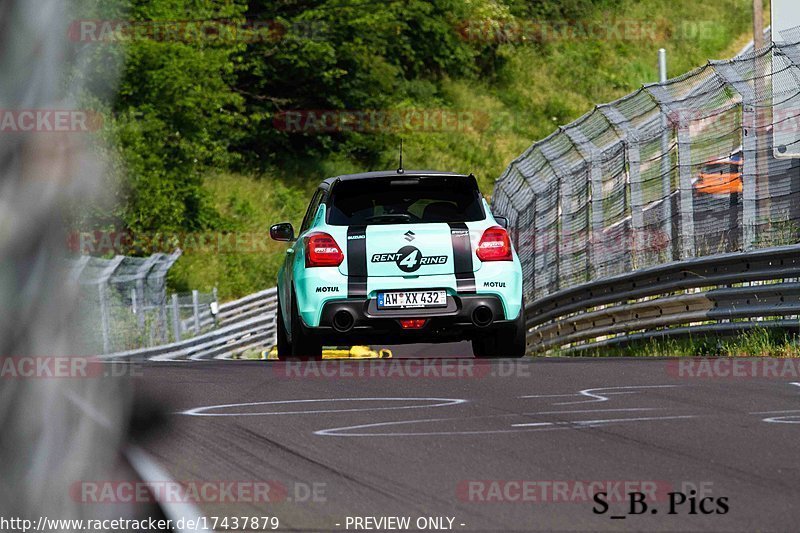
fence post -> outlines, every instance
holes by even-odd
[[[215,286],[212,291],[212,297],[213,299],[210,305],[210,310],[212,318],[214,322],[214,328],[219,326],[218,314],[219,310],[218,295],[218,290]]]
[[[672,138],[672,129],[669,118],[669,113],[673,111],[674,100],[669,92],[663,85],[667,83],[666,74],[666,52],[663,56],[663,70],[660,74],[660,85],[646,85],[645,88],[658,104],[662,131],[661,136],[661,157],[660,168],[662,188],[661,192],[663,205],[663,224],[662,231],[668,236],[670,243],[674,243],[675,239],[672,220],[673,216],[672,207],[672,160],[670,146]],[[675,259],[671,245],[668,259]],[[660,65],[662,60],[662,50],[659,51]]]
[[[641,177],[641,161],[638,131],[625,116],[614,105],[605,105],[597,107],[624,139],[628,166],[628,175],[631,193],[630,203],[631,213],[631,231],[633,238],[629,244],[629,250],[632,270],[641,267],[639,255],[644,249],[643,241],[644,229],[643,199]]]
[[[691,139],[688,118],[685,113],[678,112],[678,147],[681,217],[681,259],[693,258],[696,254],[694,214],[694,195],[692,179]]]
[[[193,310],[195,326],[195,333],[199,334],[201,329],[200,324],[199,299],[199,295],[198,290],[192,290],[192,298]]]
[[[644,207],[641,174],[641,155],[638,135],[634,129],[628,129],[627,134],[627,140],[629,175],[631,191],[631,226],[633,235],[632,246],[632,265],[634,269],[646,266],[642,258],[645,249]]]
[[[695,257],[696,253],[694,214],[694,196],[692,182],[691,138],[689,126],[690,118],[684,110],[674,106],[674,100],[668,91],[661,85],[651,85],[644,87],[658,104],[662,122],[665,126],[665,130],[662,134],[662,153],[669,142],[669,131],[666,127],[669,121],[664,114],[665,109],[671,114],[676,125],[677,135],[679,198],[681,221],[680,233],[681,239],[680,257],[672,259],[685,259]],[[665,196],[665,229],[673,241],[674,237],[671,222],[672,215],[671,198],[671,175],[663,176],[670,166],[670,159],[662,159],[662,192]]]
[[[586,243],[587,263],[587,281],[597,278],[597,273],[601,271],[599,267],[602,263],[602,251],[605,247],[603,239],[604,220],[602,180],[603,176],[603,163],[602,152],[578,128],[565,128],[564,130],[570,138],[583,159],[589,167],[589,192],[591,217],[589,221],[590,233]]]
[[[553,172],[557,180],[557,193],[558,199],[557,204],[558,220],[556,227],[560,227],[560,231],[556,232],[557,266],[557,289],[561,289],[572,285],[577,270],[574,264],[570,264],[569,260],[574,258],[574,254],[576,235],[572,218],[574,214],[574,192],[571,178],[571,169],[563,168],[561,159],[546,142],[541,147],[541,153]],[[562,129],[560,134],[565,135]]]
[[[721,61],[710,63],[726,84],[734,89],[742,97],[742,131],[743,166],[742,179],[743,184],[742,223],[742,247],[745,252],[751,250],[755,247],[756,235],[756,183],[757,179],[758,135],[757,113],[755,108],[757,96],[754,89],[749,82],[744,79],[731,61]]]
[[[172,296],[172,308],[173,320],[174,342],[181,342],[181,329],[179,309],[179,304],[178,295],[174,293]]]

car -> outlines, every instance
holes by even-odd
[[[270,228],[271,239],[290,243],[278,276],[277,348],[279,359],[320,359],[323,345],[434,343],[469,340],[476,358],[522,357],[527,349],[520,262],[506,227],[508,220],[493,215],[473,175],[434,171],[406,171],[401,169],[339,176],[324,180],[315,191],[296,236],[291,223],[279,223]]]
[[[743,189],[742,173],[744,164],[741,152],[738,152],[725,159],[712,161],[705,164],[701,167],[698,178],[694,180],[693,185],[696,194],[721,195],[741,194]]]

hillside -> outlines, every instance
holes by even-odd
[[[677,75],[703,64],[707,59],[731,57],[748,39],[750,17],[749,0],[718,0],[700,5],[692,0],[576,0],[572,11],[550,9],[548,2],[538,2],[539,11],[525,11],[512,2],[488,2],[452,1],[471,17],[452,27],[427,30],[441,41],[431,67],[405,66],[399,83],[385,81],[381,76],[399,67],[376,59],[369,67],[375,83],[386,83],[373,89],[381,98],[361,95],[365,87],[354,83],[320,100],[306,100],[296,109],[368,111],[387,123],[373,127],[327,128],[309,120],[308,110],[294,116],[256,108],[259,98],[240,103],[239,113],[248,121],[232,134],[227,157],[213,152],[197,177],[199,214],[194,222],[180,225],[177,230],[210,234],[233,233],[241,237],[239,246],[188,248],[169,276],[172,289],[181,291],[193,288],[207,291],[216,285],[223,299],[240,296],[273,284],[284,246],[267,240],[268,225],[285,219],[298,225],[313,185],[328,175],[396,166],[398,138],[404,138],[406,168],[433,168],[476,173],[486,195],[507,164],[530,144],[588,111],[594,104],[613,100],[656,78],[656,53],[661,46],[668,50],[670,75]],[[420,65],[425,64],[428,51],[408,45],[397,53],[388,47],[381,54],[411,54]],[[261,66],[242,78],[253,91],[265,89],[253,75],[266,67]],[[130,225],[146,228],[164,223],[139,216]],[[348,119],[338,111],[333,115],[344,124]],[[365,64],[354,64],[352,74],[358,74]],[[395,126],[404,120],[411,127]],[[253,165],[253,154],[262,159]],[[381,24],[370,19],[363,24]]]

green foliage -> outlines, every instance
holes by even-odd
[[[656,78],[656,49],[668,48],[671,74],[680,74],[712,58],[732,55],[749,29],[749,0],[534,0],[279,0],[86,0],[82,18],[167,22],[212,20],[247,29],[232,39],[135,39],[126,45],[101,43],[85,49],[90,64],[85,76],[94,94],[86,98],[107,112],[105,134],[115,147],[109,184],[118,186],[118,208],[109,214],[98,208],[94,224],[142,232],[266,232],[270,223],[301,218],[312,184],[329,175],[396,166],[399,137],[406,142],[406,166],[474,172],[488,195],[496,177],[526,147],[600,103],[617,98]],[[224,297],[239,296],[273,283],[282,248],[278,245],[259,253],[240,254],[187,252],[170,277],[172,286],[208,290],[216,283]],[[430,131],[409,128],[363,131],[293,132],[276,127],[281,112],[291,110],[447,110],[472,117],[455,128]],[[615,20],[653,22],[660,29],[650,38],[634,40],[575,37],[519,39],[467,38],[464,25],[505,29],[533,24],[606,25]],[[112,87],[92,86],[95,72],[119,67],[122,79],[112,100]]]

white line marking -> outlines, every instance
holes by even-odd
[[[272,416],[287,415],[356,412],[366,412],[390,410],[398,410],[443,407],[466,403],[469,400],[461,399],[433,398],[333,398],[327,399],[282,400],[278,401],[239,403],[207,406],[200,407],[177,413],[178,414],[193,416]],[[344,402],[361,402],[359,401],[392,402],[418,402],[425,401],[440,402],[427,405],[415,405],[391,407],[380,407],[345,409],[324,409],[305,411],[268,412],[256,413],[247,412],[241,413],[207,413],[207,411],[241,407],[248,407],[270,405],[313,403],[325,402],[329,403]]]
[[[493,434],[516,433],[530,431],[536,431],[537,429],[510,429],[488,430],[452,431],[410,432],[378,433],[342,433],[351,430],[420,423],[452,421],[459,420],[464,420],[461,418],[440,418],[436,419],[424,419],[390,422],[384,422],[327,429],[315,431],[314,435],[325,436],[348,437],[386,437],[409,436],[453,436],[468,435]],[[546,428],[546,430],[569,429],[565,427],[563,428]]]
[[[762,419],[763,422],[771,423],[788,424],[800,424],[800,412],[797,413],[799,414],[791,415],[774,417],[770,417]]]
[[[570,402],[553,403],[552,405],[570,405],[605,402],[609,400],[609,396],[629,394],[635,394],[644,389],[663,388],[670,388],[681,387],[678,385],[643,385],[641,386],[630,386],[608,387],[585,389],[574,394],[556,395],[534,395],[520,396],[519,398],[527,399],[538,398],[568,397],[581,396],[590,398],[589,400]]]
[[[524,416],[542,415],[565,414],[576,414],[602,412],[635,412],[648,411],[663,410],[663,408],[619,408],[615,409],[592,409],[574,410],[546,411],[523,413]]]
[[[638,421],[651,421],[696,418],[692,415],[679,416],[652,417],[629,419],[610,419],[598,420],[551,422],[543,422],[520,424],[513,424],[510,429],[482,430],[448,431],[391,432],[387,433],[351,433],[351,431],[392,426],[441,422],[461,421],[465,418],[445,418],[423,419],[365,424],[319,430],[314,432],[315,435],[322,436],[349,437],[389,437],[412,436],[455,436],[514,433],[538,431],[546,431],[572,429],[579,427],[589,427],[600,425]],[[500,415],[503,417],[519,415]],[[474,417],[478,418],[495,418],[493,417]]]
[[[520,427],[539,426],[547,424],[556,425],[569,425],[586,426],[603,425],[613,423],[638,422],[645,421],[681,419],[696,418],[692,415],[686,415],[682,416],[649,417],[614,419],[575,421],[569,421],[546,423],[522,424],[512,424],[512,427]]]

